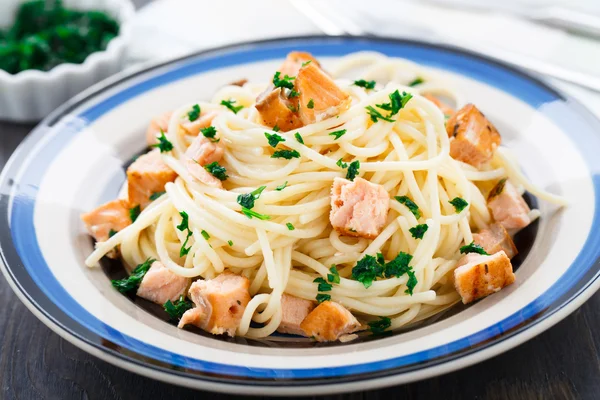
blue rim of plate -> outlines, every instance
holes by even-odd
[[[303,36],[242,43],[200,52],[148,68],[95,86],[61,107],[37,126],[12,156],[0,177],[0,222],[11,229],[0,236],[0,249],[5,275],[28,307],[38,312],[66,336],[71,336],[109,356],[109,361],[119,361],[145,369],[197,380],[229,385],[294,386],[313,386],[372,380],[430,368],[462,358],[506,341],[539,324],[571,303],[593,285],[600,275],[600,214],[598,208],[600,180],[597,174],[592,176],[596,201],[592,227],[582,251],[559,281],[523,309],[500,322],[477,333],[448,344],[412,354],[387,360],[341,367],[306,369],[281,369],[253,368],[208,362],[171,353],[126,336],[104,324],[77,304],[55,279],[45,262],[38,245],[33,224],[33,214],[36,198],[36,186],[41,180],[45,168],[57,152],[46,151],[47,158],[26,165],[28,151],[37,144],[50,127],[91,98],[133,78],[139,79],[137,83],[84,110],[79,116],[91,122],[123,102],[152,88],[206,71],[244,63],[284,57],[291,50],[306,50],[318,56],[338,56],[362,50],[378,51],[391,56],[403,57],[424,65],[440,68],[465,75],[497,88],[536,108],[548,102],[561,101],[560,105],[544,115],[564,130],[568,130],[591,171],[600,171],[600,161],[595,156],[593,147],[583,145],[591,138],[598,139],[600,122],[580,104],[538,79],[502,63],[459,48],[404,39],[312,36]],[[77,134],[78,130],[71,130],[53,144],[56,150]]]

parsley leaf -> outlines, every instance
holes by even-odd
[[[271,218],[270,216],[258,213],[252,210],[242,206],[242,213],[248,217],[248,218],[252,219],[252,217],[254,217],[261,220],[268,220]]]
[[[418,207],[409,197],[405,196],[395,196],[395,198],[399,203],[404,204],[415,217],[415,218],[419,219],[421,217],[421,213]]]
[[[332,273],[328,274],[327,275],[327,280],[331,283],[339,284],[340,282],[340,276],[338,271],[335,265],[332,265],[329,270]]]
[[[226,107],[230,110],[236,114],[242,109],[245,107],[242,105],[238,106],[234,106],[234,103],[236,103],[236,101],[235,99],[231,99],[229,100],[223,100],[219,103],[222,105]]]
[[[295,77],[291,77],[287,75],[285,75],[283,79],[280,78],[281,72],[277,71],[274,76],[272,81],[273,85],[277,88],[286,88],[291,90],[295,87],[292,81],[296,78]]]
[[[288,98],[292,98],[297,97],[301,94],[300,93],[293,89],[289,92]]]
[[[312,98],[308,101],[307,106],[308,109],[313,109],[314,107],[314,100]]]
[[[155,147],[159,148],[161,153],[166,152],[173,150],[173,144],[167,139],[163,130],[161,128],[160,132],[160,136],[157,137],[157,140],[160,142],[151,146],[151,147]]]
[[[150,268],[155,259],[148,258],[144,263],[140,264],[134,269],[129,277],[123,279],[111,281],[113,287],[115,287],[118,291],[122,293],[126,293],[134,290],[138,288],[143,278],[147,272]]]
[[[418,85],[424,83],[424,82],[423,78],[419,77],[418,77],[409,83],[408,82],[408,86],[413,87]]]
[[[109,238],[111,238],[116,234],[119,232],[114,230],[115,229],[110,229],[109,232]]]
[[[347,163],[342,161],[344,159],[340,158],[336,163],[337,167],[338,165],[339,167],[344,169],[348,167],[348,164]]]
[[[333,140],[337,140],[338,139],[346,133],[347,131],[346,129],[336,131],[328,133],[336,138]]]
[[[237,202],[239,205],[248,209],[252,209],[255,205],[255,201],[259,198],[261,194],[266,188],[266,186],[262,186],[247,194],[241,194],[237,196]]]
[[[271,129],[275,132],[279,132],[280,130],[280,128],[276,125]]]
[[[152,195],[148,198],[152,201],[154,201],[156,200],[166,193],[165,191],[160,191],[162,192],[156,192],[152,193]]]
[[[318,291],[320,292],[331,291],[333,286],[324,279],[325,278],[319,277],[315,279],[314,278],[313,282],[318,283]]]
[[[327,301],[331,300],[331,295],[322,293],[318,293],[316,297],[316,300],[319,304],[325,301]]]
[[[192,235],[192,231],[189,227],[189,218],[188,214],[184,211],[182,211],[179,213],[182,218],[182,222],[178,225],[176,227],[178,230],[182,232],[186,230],[188,231],[187,234],[186,238],[180,249],[180,257],[184,257],[183,256],[188,254],[191,249],[191,245],[189,248],[186,248],[189,239]]]
[[[229,246],[233,246],[233,244],[234,244],[232,240],[228,240],[227,242]]]
[[[359,79],[361,80],[355,80],[353,84],[357,86],[362,87],[366,89],[374,89],[376,84],[376,81],[372,80],[371,81],[367,81],[363,79]]]
[[[425,233],[428,229],[428,225],[426,224],[419,224],[414,227],[409,229],[409,231],[413,237],[413,238],[418,239],[422,239]]]
[[[281,136],[277,134],[269,134],[268,132],[264,132],[265,136],[267,139],[270,146],[274,148],[279,144],[277,143],[283,142],[286,140]]]
[[[182,294],[176,302],[171,302],[171,300],[167,300],[163,305],[164,309],[168,314],[170,318],[170,320],[174,322],[178,322],[182,317],[185,312],[193,307],[193,303],[185,299]]]
[[[271,157],[272,158],[286,158],[284,159],[300,158],[300,154],[298,151],[294,150],[276,150]]]
[[[459,197],[456,197],[448,202],[454,207],[456,212],[459,213],[469,205],[469,203],[463,199]]]
[[[296,132],[294,135],[294,136],[299,143],[304,144],[304,141],[301,135],[299,134],[301,133]]]
[[[370,117],[372,122],[376,123],[380,119],[388,122],[392,122],[396,121],[392,119],[384,116],[372,106],[367,106],[366,108],[368,112],[367,112]]]
[[[363,284],[365,288],[369,288],[374,280],[378,277],[383,276],[384,269],[384,265],[375,257],[370,255],[366,255],[362,259],[358,261],[356,265],[352,270],[352,277]]]
[[[355,178],[359,173],[360,164],[359,160],[354,160],[356,161],[351,162],[348,168],[346,176],[346,179],[353,181]]]
[[[220,166],[216,161],[211,163],[204,166],[205,169],[215,177],[220,180],[223,181],[225,180],[229,177],[226,173],[226,168],[222,166]]]
[[[407,290],[405,290],[405,293],[408,294],[412,296],[413,295],[413,291],[416,286],[418,283],[418,281],[415,274],[412,270],[412,269],[407,272],[409,278],[406,285],[407,285]]]
[[[198,104],[194,104],[196,105],[193,105],[191,110],[187,113],[189,121],[193,122],[199,118],[201,113],[201,109],[199,105]]]
[[[277,191],[281,191],[287,187],[288,181],[286,181],[281,185],[277,186],[275,190]]]
[[[134,207],[129,209],[129,216],[132,223],[134,223],[138,217],[140,215],[141,211],[140,205],[138,205]]]
[[[377,107],[390,112],[388,116],[384,116],[379,112],[371,106],[366,107],[370,116],[372,121],[376,122],[380,119],[390,122],[395,122],[391,117],[397,114],[407,103],[413,96],[409,93],[404,92],[403,91],[401,95],[398,90],[397,90],[387,96],[391,99],[389,103],[376,104]]]
[[[312,61],[313,60],[308,60],[304,62],[301,64],[301,67],[303,67],[311,63]]]
[[[483,255],[489,255],[484,249],[483,247],[477,244],[473,241],[470,244],[460,247],[460,253],[463,254],[471,253],[475,253]]]
[[[204,239],[208,241],[210,238],[210,234],[204,230],[201,231],[201,235],[202,235]]]
[[[399,277],[407,273],[413,268],[409,266],[413,256],[407,253],[400,252],[395,259],[389,262],[385,266],[385,277],[388,278],[395,277]]]
[[[215,139],[215,136],[217,132],[215,127],[213,126],[208,126],[210,127],[202,128],[200,130],[204,137],[211,139],[212,139],[213,142],[218,142],[219,140],[220,139]]]
[[[391,325],[391,319],[388,317],[379,317],[379,320],[372,321],[368,322],[368,324],[370,331],[374,334],[381,334],[388,329]]]
[[[288,230],[292,231],[296,229],[295,228],[294,225],[288,222],[287,224],[286,222],[286,225],[288,229]]]

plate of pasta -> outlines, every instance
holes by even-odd
[[[300,37],[249,43],[198,53],[103,82],[72,100],[43,121],[22,144],[1,173],[3,221],[10,229],[0,237],[5,276],[21,300],[54,331],[94,355],[132,371],[169,382],[209,390],[256,394],[310,394],[357,390],[407,382],[461,368],[507,350],[543,331],[576,309],[598,289],[600,224],[597,210],[600,163],[593,150],[600,147],[600,124],[585,108],[538,79],[481,56],[453,48],[414,41],[348,37]]]

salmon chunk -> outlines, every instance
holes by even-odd
[[[172,111],[170,111],[153,118],[146,132],[146,138],[148,146],[151,146],[157,144],[157,137],[160,136],[160,132],[161,130],[166,132],[172,115]]]
[[[168,300],[175,301],[184,293],[190,282],[189,278],[179,276],[167,268],[159,261],[154,261],[143,278],[137,291],[138,296],[156,303],[162,305]]]
[[[350,96],[339,88],[335,83],[317,64],[310,63],[300,69],[294,83],[295,90],[300,94],[292,100],[298,101],[297,108],[300,119],[304,125],[307,125],[324,120],[339,114],[348,108],[351,102]]]
[[[180,124],[181,128],[189,135],[195,136],[199,135],[201,129],[209,127],[212,123],[214,119],[219,113],[216,111],[210,111],[206,112],[202,112],[199,118],[194,121],[189,121],[186,116],[186,121]]]
[[[303,64],[309,62],[316,65],[317,67],[321,67],[319,63],[310,53],[306,52],[299,52],[295,51],[289,53],[286,59],[278,71],[280,72],[282,77],[286,75],[291,76],[296,76]]]
[[[263,124],[270,127],[278,126],[280,130],[286,132],[301,127],[302,123],[299,118],[296,112],[296,107],[291,101],[287,99],[285,94],[281,88],[275,88],[272,84],[267,90],[258,96],[255,106],[259,113]]]
[[[224,145],[220,142],[215,142],[199,134],[192,142],[186,151],[185,155],[199,164],[203,166],[216,161],[220,161],[224,153]]]
[[[389,195],[382,185],[371,183],[358,177],[351,181],[341,178],[334,178],[331,196],[331,204],[330,221],[334,229],[344,235],[368,238],[372,239],[378,236],[386,222],[389,209]]]
[[[103,242],[109,239],[111,232],[118,232],[131,224],[131,220],[129,214],[129,206],[127,202],[123,200],[113,200],[98,207],[90,212],[82,214],[81,217],[87,228],[90,235],[94,237],[97,242]]]
[[[492,255],[482,255],[474,253],[470,253],[462,257],[459,261],[459,266],[454,270],[455,287],[461,297],[464,304],[469,303],[482,298],[499,291],[504,287],[511,284],[515,281],[515,277],[510,260],[504,251],[500,251]]]
[[[494,152],[501,142],[501,137],[497,130],[477,108],[472,104],[468,104],[454,114],[450,118],[446,124],[447,133],[451,139],[450,155],[455,159],[467,163],[477,168],[491,160]]]
[[[300,326],[306,336],[313,337],[318,341],[322,342],[327,341],[334,341],[338,339],[343,335],[352,333],[360,329],[361,325],[357,319],[345,308],[340,304],[330,301],[323,302],[310,312],[302,322]]]
[[[483,229],[479,232],[473,235],[473,241],[477,244],[484,248],[485,251],[490,254],[494,254],[500,251],[504,251],[509,258],[511,259],[519,253],[512,239],[506,229],[500,223],[494,223],[488,229]]]
[[[423,94],[423,98],[424,97],[429,100],[437,106],[442,112],[446,117],[448,117],[452,116],[455,112],[455,110],[444,103],[434,96],[429,94]]]
[[[488,196],[487,204],[495,221],[502,225],[506,229],[510,231],[522,229],[531,223],[531,219],[529,216],[530,209],[522,197],[511,183],[511,182],[504,179],[499,182],[492,190]]]
[[[212,187],[218,188],[222,188],[222,182],[211,174],[202,166],[195,161],[189,158],[184,158],[183,162],[187,170],[192,178],[197,181]]]
[[[247,305],[250,300],[249,287],[250,281],[245,277],[226,272],[211,280],[200,280],[193,282],[187,294],[195,304],[195,308],[185,312],[178,325],[180,329],[189,323],[215,335],[226,334],[232,337],[234,336]]]
[[[177,176],[176,172],[171,169],[164,163],[160,154],[158,151],[152,151],[141,156],[127,169],[128,185],[128,198],[131,205],[139,205],[142,209],[151,202],[150,197],[152,194],[164,191],[165,184],[174,181]]]
[[[304,332],[300,326],[302,322],[306,317],[314,308],[314,303],[311,301],[303,299],[287,294],[283,294],[281,299],[282,319],[277,331],[281,333],[291,334],[303,336]]]

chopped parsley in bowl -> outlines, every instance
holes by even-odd
[[[109,42],[119,34],[119,23],[113,18],[102,11],[90,10],[77,10],[64,7],[61,0],[35,0],[22,3],[17,10],[12,27],[0,31],[0,68],[10,74],[16,74],[25,70],[36,70],[47,71],[60,64],[68,63],[81,64],[90,54],[105,50]]]

